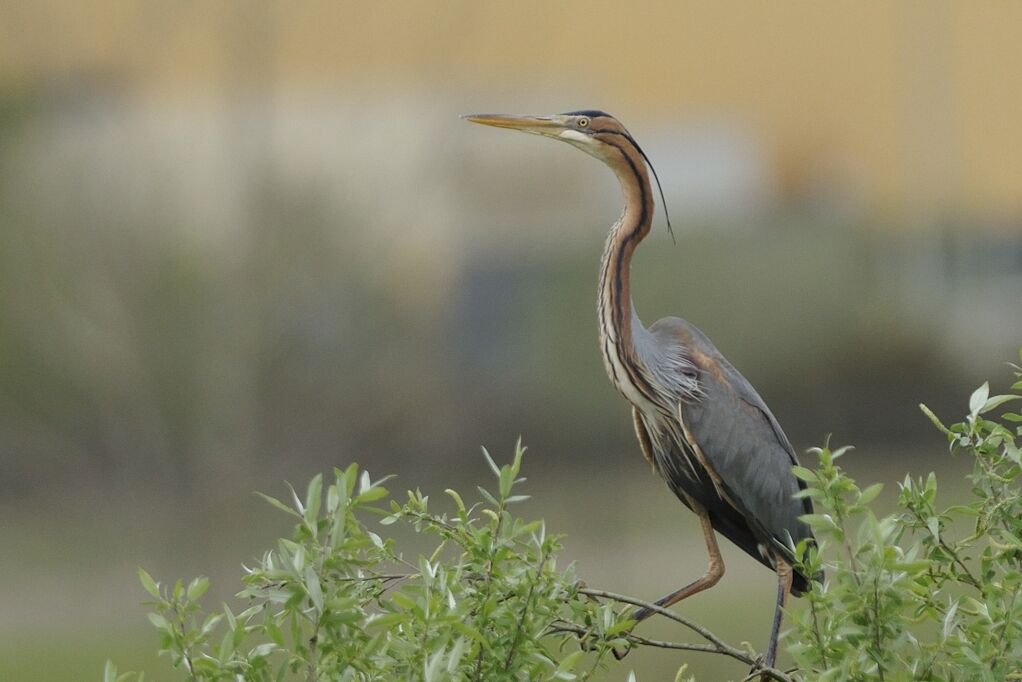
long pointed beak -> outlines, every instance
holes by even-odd
[[[547,116],[526,116],[502,114],[473,114],[471,115],[463,115],[462,118],[471,122],[489,126],[512,129],[535,134],[555,136],[565,127],[559,117]]]

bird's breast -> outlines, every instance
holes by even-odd
[[[619,346],[618,341],[607,334],[601,334],[601,341],[604,363],[608,376],[615,387],[628,401],[650,419],[657,411],[656,406],[639,388],[633,379],[633,375],[644,371],[632,359],[624,357],[624,352]]]

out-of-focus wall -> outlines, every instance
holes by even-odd
[[[369,3],[239,1],[231,3],[97,1],[89,2],[7,2],[0,11],[0,79],[9,84],[54,80],[106,80],[145,96],[173,100],[222,96],[225,90],[270,89],[285,99],[307,91],[415,88],[443,98],[458,90],[489,93],[478,103],[546,109],[598,105],[634,117],[638,112],[665,123],[733,117],[750,123],[776,153],[785,191],[798,194],[824,177],[859,188],[871,202],[925,212],[965,210],[1003,224],[1022,209],[1022,172],[1015,152],[1022,147],[1022,86],[1020,82],[1022,6],[1016,3],[908,2],[887,3],[735,2],[552,3],[536,0],[507,3],[399,1]],[[928,221],[901,221],[890,226],[927,225]]]

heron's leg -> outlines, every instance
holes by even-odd
[[[775,553],[775,562],[778,579],[777,598],[774,617],[771,632],[764,663],[765,667],[773,667],[776,657],[778,640],[784,609],[791,590],[793,578],[793,568],[784,558]]]
[[[724,574],[725,568],[708,513],[701,505],[692,501],[691,508],[698,515],[709,557],[709,562],[707,570],[703,576],[680,589],[656,601],[656,605],[666,608],[695,594],[714,586]],[[632,613],[632,618],[640,622],[656,612],[647,608],[641,608]]]

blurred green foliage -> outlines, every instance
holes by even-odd
[[[1007,411],[998,419],[990,414],[1007,403],[1022,399],[1022,370],[1018,367],[1012,393],[992,396],[986,383],[972,394],[966,419],[947,428],[926,406],[921,409],[948,438],[953,453],[973,459],[970,501],[956,504],[939,503],[937,476],[906,477],[900,486],[897,512],[880,517],[870,508],[881,484],[860,489],[835,462],[846,450],[819,449],[820,465],[815,471],[799,468],[796,473],[809,484],[804,494],[813,498],[818,512],[808,518],[820,541],[817,547],[803,545],[798,549],[805,571],[825,570],[828,578],[806,595],[808,607],[796,612],[788,648],[806,679],[833,682],[865,680],[952,682],[956,681],[999,682],[1022,679],[1022,506],[1019,483],[1022,472],[1022,411]]]
[[[452,514],[432,512],[428,496],[411,490],[404,506],[392,501],[388,512],[375,504],[389,492],[354,465],[334,472],[334,481],[325,488],[320,475],[312,479],[302,499],[292,490],[290,504],[266,496],[267,502],[298,521],[292,539],[284,539],[244,576],[245,587],[238,595],[247,607],[237,615],[227,606],[212,614],[202,614],[198,602],[210,584],[204,577],[164,588],[142,569],[141,583],[154,600],[150,620],[161,634],[162,650],[190,680],[277,680],[293,678],[340,680],[559,680],[588,679],[614,647],[626,644],[616,636],[629,626],[611,608],[580,595],[571,570],[557,570],[558,537],[547,534],[542,521],[526,522],[510,514],[509,506],[529,499],[513,490],[525,479],[519,477],[523,449],[518,446],[512,463],[500,467],[483,451],[498,481],[494,493],[480,487],[481,502],[468,507],[456,491],[446,490],[456,506]],[[385,526],[403,519],[436,542],[434,550],[413,560],[368,528],[361,519],[374,513]],[[561,620],[586,622],[588,659],[571,631],[551,627]],[[132,674],[120,675],[108,664],[107,681],[136,679]]]
[[[161,651],[191,680],[375,679],[468,680],[585,680],[609,664],[608,653],[640,645],[706,651],[753,663],[755,651],[733,647],[677,614],[662,614],[706,638],[708,646],[650,640],[636,634],[627,612],[613,603],[645,604],[639,600],[590,589],[577,581],[573,567],[557,570],[558,538],[547,534],[543,521],[525,522],[508,508],[529,498],[517,492],[523,451],[519,445],[511,464],[500,467],[483,451],[497,481],[495,492],[479,487],[480,502],[468,507],[459,492],[445,490],[455,505],[452,513],[432,512],[428,496],[410,490],[405,504],[375,505],[389,493],[354,465],[334,472],[334,482],[325,488],[321,476],[312,479],[303,498],[292,489],[290,504],[267,496],[267,502],[296,520],[295,531],[244,575],[244,610],[237,614],[228,606],[206,615],[198,604],[210,583],[204,578],[164,587],[140,570],[142,585],[155,600],[150,619],[162,637]],[[880,517],[873,509],[881,484],[861,488],[835,463],[848,449],[817,448],[819,467],[794,469],[809,486],[800,494],[813,498],[817,512],[805,517],[817,533],[818,544],[803,542],[796,549],[797,563],[806,574],[827,576],[807,593],[805,608],[789,609],[793,624],[784,639],[798,667],[792,672],[763,671],[763,679],[844,682],[867,680],[947,682],[969,680],[988,682],[1022,679],[1022,600],[1022,494],[1017,483],[1022,472],[1022,409],[991,420],[989,413],[1022,397],[1022,368],[1012,393],[992,396],[986,383],[972,394],[966,420],[946,428],[927,407],[922,410],[948,438],[952,451],[973,458],[972,499],[962,505],[938,506],[936,476],[903,480],[896,512]],[[403,520],[434,542],[432,550],[413,559],[366,526],[361,517],[373,514],[384,527]],[[106,682],[141,679],[107,664]],[[683,665],[675,678],[688,680]]]

